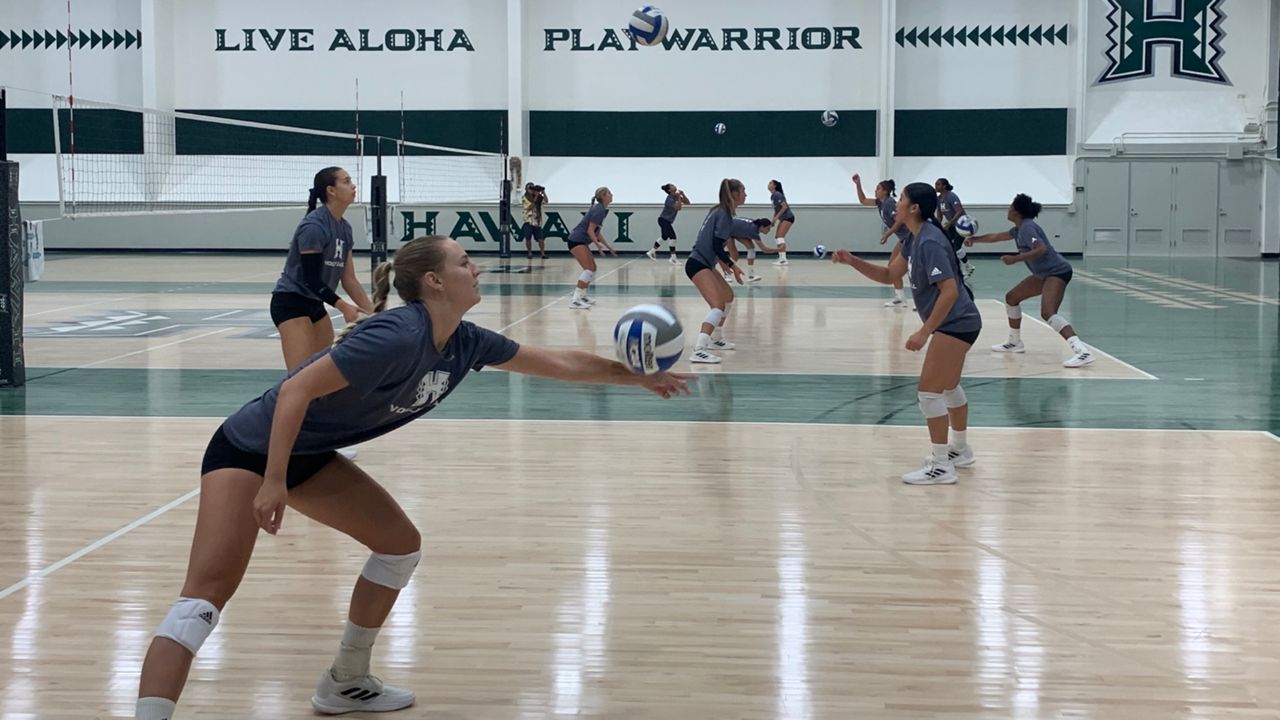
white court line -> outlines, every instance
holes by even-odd
[[[1119,364],[1132,370],[1142,375],[1147,379],[1152,380],[1159,380],[1158,377],[1122,360],[1115,356],[1102,350],[1093,344],[1086,343],[1090,349],[1098,354],[1108,358]],[[1030,314],[1024,314],[1023,318],[1028,319],[1047,328],[1056,335],[1058,334],[1052,327],[1042,320]],[[998,304],[1003,308],[1005,305],[1002,300],[994,299],[986,299],[990,302]]]
[[[181,327],[184,326],[181,324],[174,324],[176,325],[167,326],[144,331],[134,334],[133,337],[140,337],[170,329]]]
[[[1129,286],[1119,282],[1098,277],[1083,271],[1077,271],[1076,276],[1084,282],[1098,285],[1125,295],[1166,307],[1174,307],[1184,309],[1223,309],[1223,306],[1210,304],[1187,298],[1175,298],[1155,290],[1138,286]]]
[[[890,377],[915,378],[917,375],[907,374],[892,375],[863,372],[841,372],[777,371],[750,371],[715,369],[716,365],[709,368],[692,366],[688,372],[692,374],[711,377],[715,376],[752,375],[776,375],[850,377],[872,377],[883,378]],[[965,372],[962,377],[967,380],[1086,380],[1097,381],[1146,379],[1127,376],[1106,376],[1078,373],[1058,375],[1033,374],[1025,375],[982,375]]]
[[[569,293],[558,297],[551,302],[535,310],[513,322],[501,328],[497,332],[500,334],[542,312],[549,308],[558,304],[566,298],[571,297],[573,293]],[[638,257],[620,265],[607,273],[594,279],[593,282],[597,283],[633,263],[639,261]]]
[[[535,418],[520,419],[502,418],[434,418],[426,421],[432,423],[476,424],[480,423],[539,424],[563,423],[568,424],[624,424],[651,425],[656,423],[695,426],[711,424],[731,425],[844,428],[899,428],[919,430],[923,425],[898,424],[762,421],[712,420],[707,421],[662,419],[649,420],[629,419],[557,419]],[[1251,430],[1176,428],[1089,427],[1029,426],[984,426],[971,424],[971,427],[987,430],[1015,432],[1036,431],[1174,433],[1223,434],[1249,435],[1266,434],[1280,443],[1280,438],[1266,431]],[[25,414],[21,415],[0,415],[0,422],[7,418],[31,418],[55,420],[75,419],[82,420],[155,420],[178,421],[222,421],[226,416],[77,415]]]
[[[69,369],[82,369],[96,366],[105,363],[131,356],[142,354],[172,346],[186,342],[230,331],[235,328],[228,327],[191,337],[118,355],[91,363],[75,366]]]
[[[1280,437],[1275,434],[1268,431],[1260,431],[1266,436],[1276,442],[1280,443]]]
[[[209,320],[222,318],[234,314],[241,312],[245,312],[245,309],[236,309],[238,310],[233,310],[223,313],[203,318],[201,320]]]
[[[24,317],[35,317],[46,314],[116,302],[123,300],[165,293],[136,293],[123,296],[119,296],[81,304],[61,307],[33,313],[24,313]],[[223,280],[199,281],[191,281],[192,286],[234,282],[239,282],[266,275],[279,275],[278,271],[256,273]],[[122,284],[130,281],[121,281]]]
[[[1112,270],[1146,278],[1150,280],[1179,288],[1188,288],[1215,295],[1247,302],[1257,305],[1263,304],[1280,305],[1280,300],[1275,299],[1260,295],[1255,295],[1244,292],[1220,288],[1216,286],[1196,281],[1173,277],[1150,271],[1132,268],[1112,268]]]
[[[108,544],[118,538],[156,518],[199,494],[200,490],[196,488],[176,499],[119,529],[81,548],[73,553],[0,591],[0,600],[25,588],[34,581],[48,576],[78,559]]]

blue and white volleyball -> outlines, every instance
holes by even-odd
[[[661,42],[666,37],[669,27],[669,22],[662,11],[658,8],[653,6],[643,6],[632,14],[628,28],[630,33],[640,45],[651,46]]]
[[[837,112],[833,110],[825,110],[821,116],[821,121],[823,125],[829,128],[838,124],[839,120],[839,116]]]
[[[959,217],[955,222],[954,226],[957,234],[961,237],[967,238],[972,236],[978,232],[978,224],[976,220],[966,214]]]
[[[815,257],[820,258],[825,257],[827,251],[824,245],[818,244],[820,245],[816,245],[813,251]]]
[[[712,128],[716,135],[724,135],[727,129],[725,123],[718,123]]]
[[[654,304],[643,304],[631,308],[622,315],[615,327],[614,338],[618,360],[634,373],[650,375],[670,369],[680,358],[684,348],[684,341],[682,328],[676,316],[667,308]]]

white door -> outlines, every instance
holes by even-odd
[[[1173,212],[1173,164],[1161,162],[1133,162],[1130,168],[1130,195],[1129,257],[1168,257],[1171,253],[1172,218]]]
[[[1084,193],[1085,203],[1085,254],[1089,256],[1123,256],[1127,254],[1129,214],[1129,162],[1091,162],[1085,165]]]
[[[1172,237],[1172,255],[1182,257],[1211,257],[1217,254],[1217,232],[1219,201],[1219,165],[1215,162],[1182,162],[1174,167],[1174,207]]]
[[[1257,162],[1227,161],[1221,169],[1218,214],[1218,255],[1225,257],[1258,257],[1261,252],[1260,233],[1257,228],[1261,217],[1261,193],[1257,191],[1262,182],[1262,169]]]

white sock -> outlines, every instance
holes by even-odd
[[[356,625],[348,620],[338,651],[331,669],[332,677],[339,682],[347,682],[369,674],[371,649],[381,628],[367,628]]]
[[[943,463],[947,462],[948,458],[949,447],[947,443],[937,444],[931,443],[932,453],[932,459],[936,462]]]
[[[951,432],[951,447],[957,450],[963,451],[967,446],[967,431],[959,431],[952,429]]]
[[[575,301],[580,299],[586,295],[586,290],[582,288],[575,288],[573,298]]]
[[[967,251],[966,246],[962,245],[956,250],[957,259],[963,263],[967,263]]]
[[[172,720],[177,703],[169,699],[157,697],[144,697],[137,700],[135,715],[136,720]]]
[[[1009,341],[1012,344],[1017,344],[1021,343],[1020,329],[1014,329],[1010,328]]]
[[[894,288],[894,294],[895,298],[899,300],[904,300],[904,288]]]
[[[778,253],[779,255],[779,259],[781,260],[785,260],[787,259],[786,255],[786,251],[784,248],[780,248]]]
[[[1068,339],[1068,343],[1073,351],[1078,354],[1085,352],[1087,350],[1087,346],[1080,340],[1079,336],[1074,336]]]
[[[700,332],[694,349],[699,350],[706,349],[709,345],[711,341],[711,335]]]

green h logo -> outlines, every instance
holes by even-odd
[[[1157,14],[1154,8],[1155,0],[1106,0],[1112,8],[1107,18],[1110,27],[1106,36],[1110,43],[1106,54],[1109,64],[1098,80],[1099,84],[1114,81],[1154,76],[1154,50],[1157,45],[1169,45],[1173,51],[1173,77],[1231,84],[1218,62],[1224,54],[1220,44],[1226,34],[1220,27],[1225,15],[1221,8],[1224,0],[1175,0],[1172,13]]]

